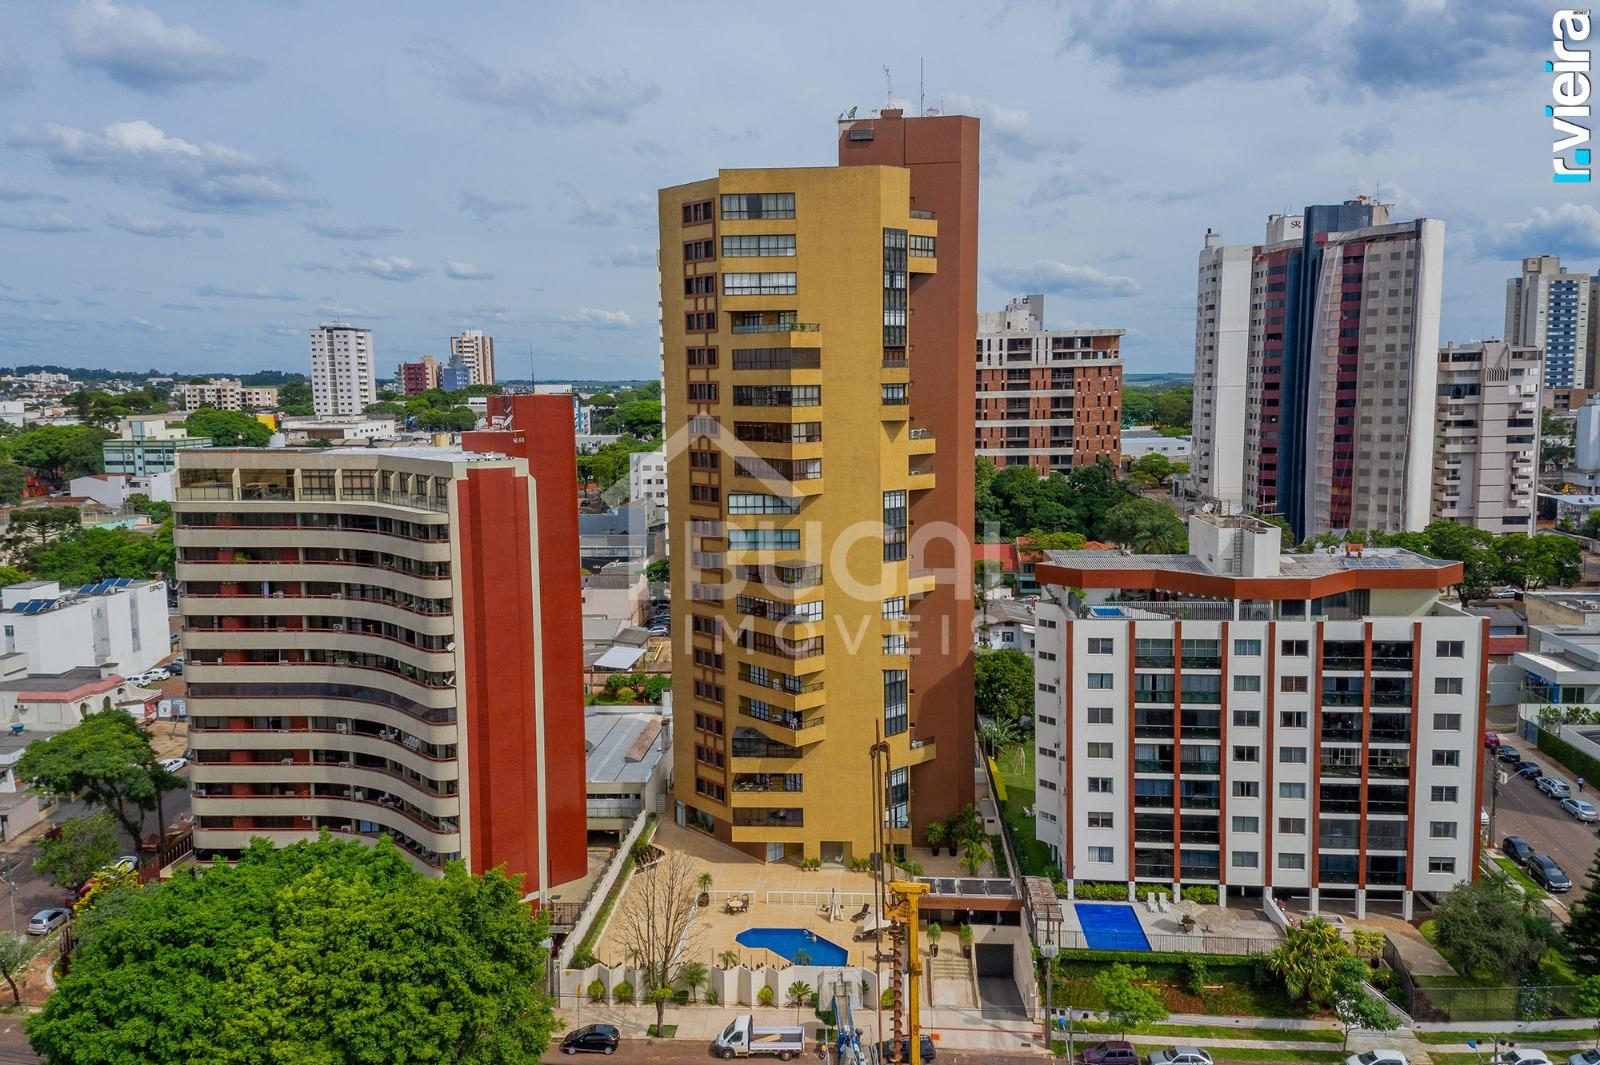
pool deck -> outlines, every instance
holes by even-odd
[[[1202,906],[1196,916],[1195,931],[1186,933],[1183,929],[1181,912],[1170,909],[1162,913],[1151,913],[1145,902],[1130,903],[1105,900],[1077,900],[1070,904],[1062,899],[1063,931],[1083,933],[1075,908],[1079,905],[1123,906],[1132,908],[1142,930],[1154,949],[1165,951],[1177,949],[1174,941],[1179,939],[1194,945],[1186,948],[1199,952],[1207,952],[1206,939],[1213,938],[1260,940],[1268,944],[1282,941],[1281,933],[1259,908],[1259,904],[1237,900],[1235,905],[1225,908],[1210,905]]]

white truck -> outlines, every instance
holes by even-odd
[[[788,1061],[805,1051],[804,1029],[798,1026],[757,1027],[752,1014],[736,1017],[717,1037],[712,1046],[713,1054],[723,1060],[762,1055],[775,1056],[784,1061]]]

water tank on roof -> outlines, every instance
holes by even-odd
[[[1578,469],[1589,472],[1600,471],[1600,393],[1591,397],[1577,414],[1575,431],[1576,463]]]

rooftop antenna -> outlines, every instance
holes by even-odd
[[[530,341],[529,346],[530,374],[530,391],[533,395],[537,393],[537,386],[534,350],[533,346]]]
[[[892,79],[889,67],[885,66],[882,68],[885,75],[886,81],[886,108],[893,109],[893,102]]]

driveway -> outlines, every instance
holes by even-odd
[[[1576,821],[1563,811],[1558,802],[1539,790],[1533,781],[1511,775],[1506,782],[1498,785],[1498,796],[1494,798],[1493,843],[1497,847],[1507,835],[1520,836],[1536,850],[1554,858],[1573,881],[1574,887],[1564,898],[1570,900],[1580,897],[1586,885],[1588,872],[1600,847],[1599,826]],[[1547,773],[1557,775],[1570,784],[1575,782],[1573,775],[1556,764],[1526,741],[1510,738],[1510,733],[1502,733],[1521,753],[1525,761],[1536,763]],[[1600,804],[1600,794],[1596,794],[1598,782],[1586,782],[1582,796]],[[1504,771],[1504,763],[1496,766]]]

